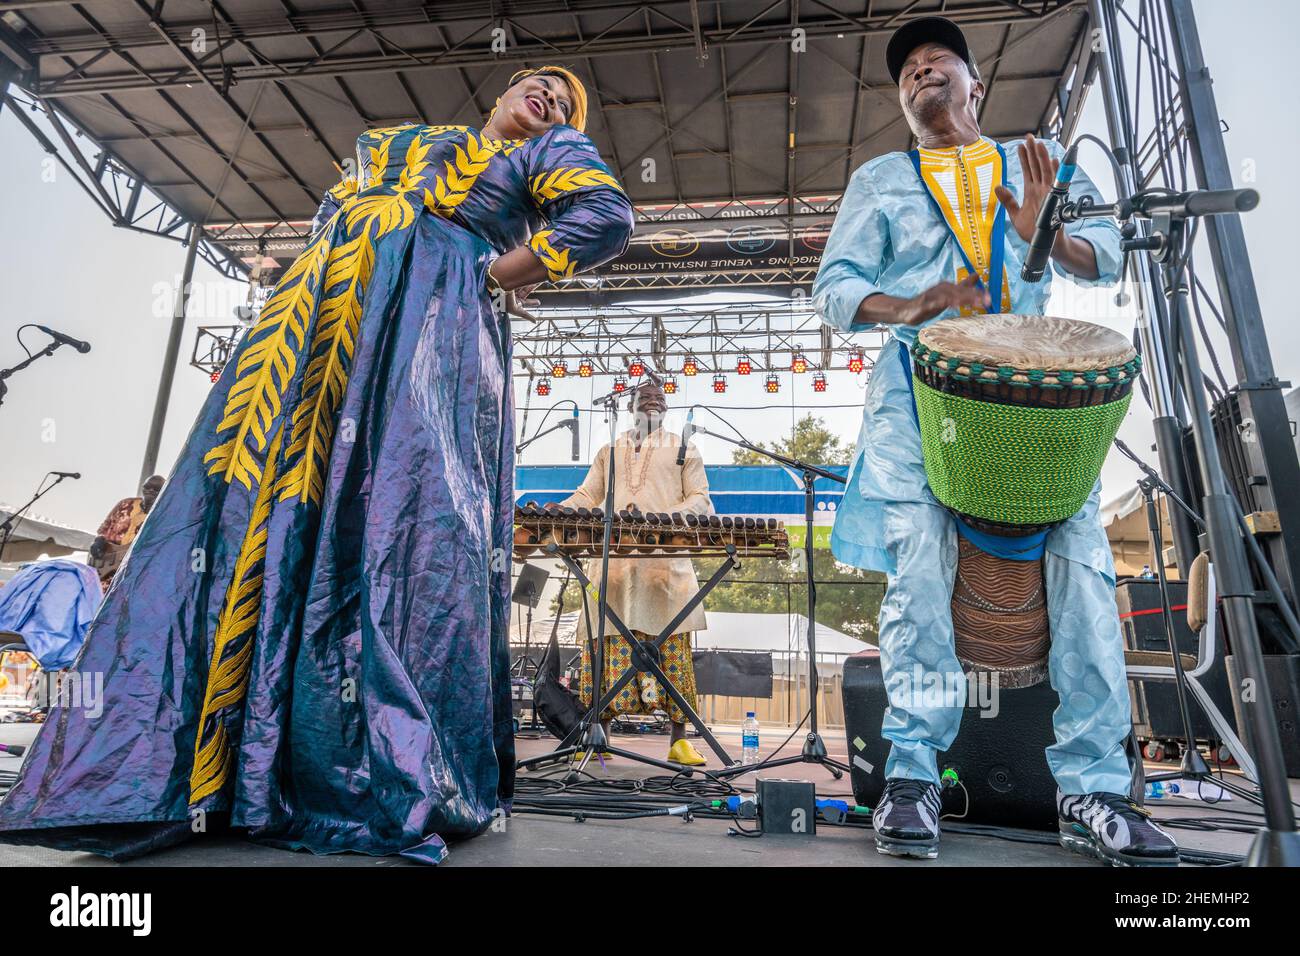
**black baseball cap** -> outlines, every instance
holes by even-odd
[[[961,29],[951,20],[938,16],[928,16],[911,21],[894,32],[889,41],[886,54],[887,65],[894,83],[898,84],[904,63],[911,52],[924,43],[932,42],[940,44],[957,53],[967,65],[971,66],[971,57],[967,41]]]

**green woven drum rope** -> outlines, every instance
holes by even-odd
[[[932,492],[942,504],[960,513],[1009,524],[1045,524],[1067,520],[1084,507],[1132,396],[1104,404],[1074,408],[1043,408],[998,404],[942,393],[915,378],[914,391],[927,475]]]

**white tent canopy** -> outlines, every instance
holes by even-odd
[[[708,629],[695,634],[694,643],[695,649],[766,650],[775,653],[806,652],[807,617],[799,614],[765,613],[707,612]],[[819,655],[850,655],[867,649],[872,646],[819,622],[816,632],[817,651]]]

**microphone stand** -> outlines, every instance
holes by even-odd
[[[1096,204],[1088,196],[1062,205],[1057,215],[1062,223],[1085,218],[1113,218],[1123,223],[1121,248],[1126,252],[1145,251],[1161,269],[1176,359],[1195,446],[1196,461],[1205,488],[1202,511],[1226,623],[1235,653],[1240,656],[1242,679],[1251,681],[1256,689],[1255,698],[1243,705],[1259,773],[1259,783],[1267,826],[1256,834],[1246,859],[1247,865],[1300,865],[1300,836],[1285,770],[1278,727],[1269,710],[1273,698],[1269,691],[1255,610],[1255,588],[1241,531],[1242,510],[1228,487],[1204,389],[1204,379],[1187,302],[1189,292],[1184,276],[1191,238],[1188,221],[1198,217],[1246,212],[1258,205],[1259,195],[1254,189],[1237,190],[1199,190],[1182,193],[1140,192],[1111,204]],[[1150,219],[1152,231],[1146,236],[1138,235],[1134,218]]]
[[[58,340],[54,340],[41,350],[29,355],[27,359],[8,369],[0,369],[0,404],[3,404],[4,398],[8,390],[5,380],[13,374],[26,368],[39,359],[53,354],[64,343]]]
[[[561,428],[572,428],[577,435],[577,419],[578,405],[574,400],[561,400],[552,405],[543,416],[542,424],[551,412],[563,405],[572,405],[574,409],[573,417],[564,419],[549,427],[517,443],[514,450],[517,455],[538,439]]]
[[[805,506],[805,527],[804,558],[807,594],[808,685],[810,692],[809,729],[800,755],[781,758],[772,756],[755,764],[737,764],[719,771],[714,775],[724,778],[765,769],[803,763],[817,764],[825,768],[838,781],[850,768],[845,764],[830,758],[819,731],[817,698],[819,689],[816,661],[816,595],[813,565],[813,546],[815,499],[814,483],[818,477],[847,485],[846,478],[823,469],[766,449],[744,440],[718,433],[697,425],[692,431],[723,440],[743,449],[754,452],[801,473]]]
[[[562,428],[570,428],[574,427],[574,418],[564,419],[526,439],[515,446],[516,453],[521,452],[539,438]]]
[[[44,486],[44,480],[52,473],[47,473],[35,495],[22,506],[0,523],[0,561],[2,561],[4,552],[15,529],[16,524],[27,510],[33,504],[60,483],[66,476],[57,474],[54,481],[47,486]]]

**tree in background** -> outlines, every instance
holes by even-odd
[[[878,615],[885,588],[885,575],[852,567],[836,561],[829,550],[814,549],[813,567],[817,601],[816,612],[819,623],[873,644],[876,640]],[[772,559],[745,559],[705,600],[706,611],[753,613],[783,613],[806,614],[807,594],[802,555],[800,551],[795,559],[784,561]],[[705,581],[717,568],[721,559],[695,559],[696,575]]]
[[[759,446],[790,458],[814,465],[842,465],[851,463],[853,448],[842,444],[840,438],[827,428],[822,418],[809,413],[797,422],[789,436],[772,444],[759,442]],[[771,460],[753,451],[738,448],[733,451],[733,463],[745,465],[774,464]]]
[[[773,559],[746,559],[705,600],[705,611],[752,613],[805,613],[807,601],[803,556],[801,551],[787,562]],[[885,575],[862,570],[837,562],[828,550],[815,549],[813,562],[814,578],[817,584],[817,622],[874,644],[879,610],[885,587]],[[797,422],[789,436],[772,444],[762,443],[762,447],[810,464],[823,465],[850,464],[853,450],[825,426],[824,420],[809,413]],[[571,581],[563,594],[563,611],[581,610],[581,591],[576,581]],[[706,581],[718,567],[721,559],[693,559],[698,580]],[[732,461],[737,464],[771,464],[770,460],[749,450],[735,449]],[[560,612],[560,594],[551,603],[551,613]]]
[[[782,561],[770,558],[745,558],[705,600],[705,611],[752,613],[806,613],[807,598],[802,556],[800,551],[794,559]],[[814,578],[817,585],[817,618],[819,623],[873,644],[876,640],[878,615],[885,588],[885,575],[840,564],[827,549],[815,549],[813,562]],[[570,580],[562,595],[558,594],[550,602],[550,614],[581,610],[581,590],[576,580]],[[722,558],[695,558],[692,562],[701,585],[716,571]],[[589,601],[591,613],[595,614],[596,602],[593,596]]]

